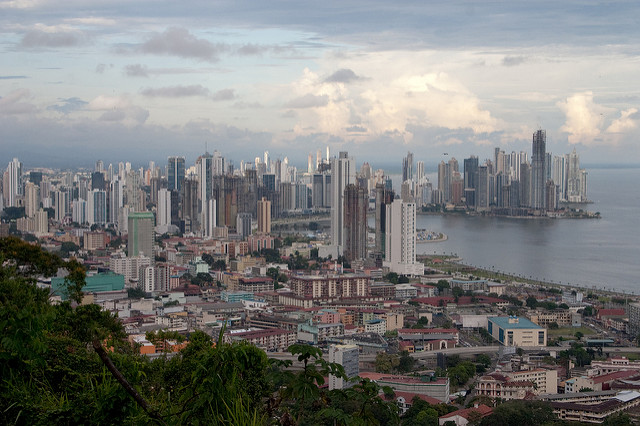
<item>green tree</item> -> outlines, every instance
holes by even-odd
[[[397,368],[400,373],[406,373],[411,372],[415,363],[415,358],[411,357],[408,351],[402,351],[398,362],[398,366]]]
[[[131,288],[127,289],[127,297],[133,299],[138,299],[143,298],[145,297],[145,293],[143,289],[139,287],[134,287],[136,288]]]
[[[375,366],[375,371],[381,373],[392,373],[396,371],[399,365],[399,357],[396,355],[391,355],[384,352],[380,352],[376,355]]]
[[[393,272],[390,272],[384,276],[384,279],[388,281],[393,284],[398,284],[399,282],[399,277],[397,273]]]
[[[25,208],[23,207],[5,207],[3,211],[3,215],[7,221],[14,221],[18,219],[19,218],[25,217]]]
[[[73,252],[77,252],[80,248],[78,245],[72,242],[63,242],[60,248],[60,252],[63,257],[67,257]]]
[[[509,426],[513,425],[526,426],[535,426],[552,423],[556,418],[550,404],[540,401],[526,401],[514,400],[505,402],[495,407],[492,414],[483,418],[480,424],[483,426]]]
[[[438,288],[438,293],[441,294],[445,289],[449,289],[450,287],[449,281],[442,279],[436,283],[436,287]]]
[[[533,296],[528,296],[526,300],[526,306],[532,309],[535,309],[538,305],[538,300]]]
[[[270,277],[275,281],[276,281],[279,274],[279,269],[277,268],[271,267],[267,269],[266,274],[266,275]]]

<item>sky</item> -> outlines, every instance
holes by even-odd
[[[5,164],[16,156],[27,166],[90,166],[98,159],[108,162],[161,163],[170,155],[183,155],[191,165],[202,152],[217,150],[233,162],[251,161],[268,149],[271,158],[281,158],[304,167],[309,153],[348,151],[359,165],[366,160],[373,165],[397,164],[408,151],[427,164],[468,157],[491,158],[494,147],[531,153],[532,133],[541,128],[547,131],[547,151],[557,155],[577,150],[583,163],[640,164],[640,1],[406,1],[350,0],[314,2],[286,1],[64,0],[0,0],[0,161]]]

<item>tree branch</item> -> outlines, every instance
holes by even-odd
[[[91,342],[94,349],[102,361],[113,376],[142,408],[150,417],[162,424],[166,424],[156,411],[152,409],[147,401],[138,393],[114,364],[101,344],[99,340],[95,339]]]

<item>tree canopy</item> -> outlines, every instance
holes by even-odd
[[[229,425],[258,424],[399,424],[397,406],[378,397],[380,389],[375,383],[357,378],[350,389],[330,391],[323,386],[329,374],[347,379],[341,366],[323,360],[319,349],[305,345],[294,345],[289,349],[303,366],[297,371],[288,369],[292,362],[269,360],[263,350],[244,342],[224,343],[222,331],[216,340],[201,331],[190,333],[185,349],[171,356],[163,355],[152,360],[139,354],[138,348],[127,340],[122,325],[114,315],[96,305],[81,305],[85,270],[74,260],[67,261],[15,238],[0,239],[0,322],[4,334],[0,342],[0,424],[214,424]],[[51,305],[48,290],[36,287],[36,276],[55,276],[61,269],[66,270],[68,301]],[[163,331],[146,336],[158,344],[183,338],[172,332]]]

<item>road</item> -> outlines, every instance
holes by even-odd
[[[459,347],[434,351],[417,352],[409,355],[415,359],[422,359],[436,357],[438,353],[442,353],[446,355],[456,355],[491,354],[497,354],[503,346],[478,346],[476,347]],[[608,355],[626,353],[640,353],[640,348],[632,346],[630,347],[603,347],[603,353]],[[532,351],[559,352],[568,349],[567,347],[551,346],[543,347],[521,347],[525,351]],[[297,362],[297,356],[294,356],[289,353],[275,353],[267,353],[268,357],[283,360],[289,360]],[[360,355],[360,362],[375,362],[376,354],[369,354],[367,355]]]

